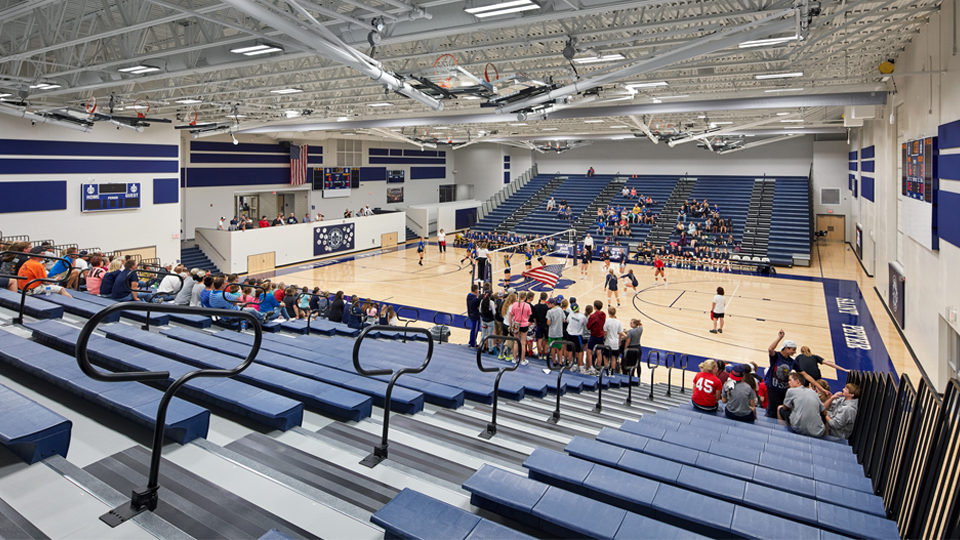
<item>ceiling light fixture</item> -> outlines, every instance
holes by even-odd
[[[202,103],[202,100],[198,99],[188,98],[187,98],[179,100],[175,100],[175,103],[184,104],[195,104]]]
[[[781,119],[780,122],[783,123],[802,123],[805,121],[802,119]]]
[[[135,75],[143,74],[153,72],[160,71],[160,67],[145,65],[138,65],[130,67],[118,69],[119,72]]]
[[[775,114],[778,116],[788,116],[793,113],[787,112],[779,112]]]
[[[802,91],[805,89],[797,87],[798,88],[783,88],[769,89],[763,91],[766,93],[772,93],[789,92],[793,92]]]
[[[786,72],[784,73],[779,73],[759,74],[755,75],[755,80],[766,80],[773,79],[792,78],[801,77],[805,74],[802,72]]]
[[[392,107],[393,105],[392,103],[386,102],[377,102],[373,103],[368,103],[367,106],[372,107]]]
[[[525,123],[511,123],[508,125],[517,127],[522,126],[526,126],[529,124]]]
[[[481,99],[480,97],[476,96],[463,96],[462,99],[471,100],[477,100]]]
[[[604,120],[602,119],[586,119],[588,120],[584,120],[584,123],[592,124],[597,123],[604,123]]]
[[[284,115],[288,118],[293,118],[300,117],[302,113],[300,112],[302,111],[294,110],[286,110]]]
[[[344,122],[349,120],[349,117],[343,116],[341,116],[337,118],[337,122]]]
[[[282,89],[278,89],[269,91],[272,93],[284,95],[287,94],[299,93],[304,90],[297,88],[284,88]]]
[[[235,49],[231,49],[230,52],[238,54],[242,54],[248,56],[253,56],[277,52],[281,52],[285,49],[279,46],[271,44],[259,44],[257,45]]]
[[[658,81],[654,82],[646,82],[628,83],[624,85],[627,89],[648,88],[668,86],[668,83],[665,81]]]
[[[737,48],[752,48],[757,47],[781,45],[798,39],[797,34],[792,36],[787,36],[754,40],[746,41],[739,44]]]
[[[621,53],[613,53],[611,54],[605,54],[588,57],[574,58],[572,62],[579,64],[588,64],[616,61],[626,59]]]
[[[146,68],[148,66],[138,65],[136,66],[135,66],[123,68],[118,69],[119,72],[126,73],[135,71]]]
[[[554,127],[548,127],[540,129],[543,131],[555,131],[559,129],[555,127]]]
[[[625,129],[630,127],[627,125],[610,125],[612,126],[608,126],[612,129]]]
[[[677,99],[686,98],[690,96],[688,95],[665,95],[663,96],[658,96],[657,100],[658,99],[662,99],[660,100],[667,99]]]
[[[484,18],[525,11],[531,10],[540,9],[540,6],[530,0],[510,0],[478,7],[465,8],[464,11],[478,18]]]

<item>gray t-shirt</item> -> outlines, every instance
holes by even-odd
[[[641,337],[643,332],[643,328],[644,327],[640,326],[635,328],[631,328],[626,332],[629,339],[629,347],[635,347],[641,345]]]
[[[175,298],[174,303],[180,305],[189,305],[195,283],[195,282],[192,276],[188,274]]]
[[[555,306],[549,309],[546,314],[546,318],[548,322],[548,338],[563,338],[563,330],[564,314],[563,310]]]
[[[203,291],[205,287],[202,281],[195,283],[191,292],[191,296],[189,305],[197,307],[201,305],[200,296]]]
[[[586,318],[582,313],[576,312],[570,314],[567,320],[567,332],[572,336],[578,336],[583,335],[587,332],[586,327]]]
[[[803,387],[788,388],[783,404],[790,409],[790,424],[804,434],[817,437],[822,437],[826,431],[821,414],[823,406],[816,391],[812,389]]]
[[[852,433],[858,411],[858,399],[847,400],[843,397],[839,397],[832,402],[831,407],[831,411],[835,411],[830,415],[829,428],[829,435],[844,438],[849,438]]]
[[[753,400],[755,404],[759,401],[757,395],[752,387],[744,381],[734,381],[734,385],[724,385],[722,396],[726,401],[726,410],[735,415],[740,416],[750,415],[753,411],[750,407],[750,401]]]

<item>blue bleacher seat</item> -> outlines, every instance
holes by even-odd
[[[0,443],[27,463],[31,464],[56,454],[66,457],[69,446],[72,424],[69,420],[11,389],[0,385]]]
[[[371,521],[384,528],[386,538],[418,539],[427,540],[486,539],[526,539],[532,537],[405,487],[398,495],[371,516]]]
[[[286,430],[302,424],[303,404],[291,399],[230,378],[197,378],[185,384],[178,393],[201,403],[221,408],[252,420],[271,429]],[[167,371],[171,376],[163,385],[171,384],[182,375],[197,370],[195,366],[189,365],[93,334],[88,344],[88,354],[92,362],[117,371]],[[33,330],[35,339],[69,354],[74,353],[80,330],[55,321],[43,321],[27,325]]]
[[[768,249],[768,256],[774,264],[792,265],[795,254],[810,260],[810,237],[811,233],[809,218],[810,213],[809,180],[805,177],[781,177],[776,179]]]
[[[89,302],[81,298],[68,297],[60,295],[49,295],[42,297],[43,300],[62,306],[65,312],[80,316],[85,318],[89,318],[103,309],[102,305]],[[112,313],[103,319],[104,323],[117,322],[120,318],[121,313]]]
[[[552,180],[554,175],[540,174],[531,179],[528,183],[521,187],[511,196],[507,198],[500,204],[471,227],[471,230],[483,232],[487,232],[495,230],[505,219],[515,213],[529,198],[533,196]]]
[[[63,307],[46,301],[47,295],[40,295],[38,296],[27,296],[24,308],[24,315],[40,319],[46,319],[61,318],[64,311]],[[5,288],[0,290],[0,307],[6,308],[11,310],[18,311],[20,306],[21,298],[21,294],[13,292]]]
[[[161,326],[169,324],[171,317],[169,314],[164,314],[150,313],[149,315],[145,312],[120,312],[121,317],[140,322],[145,322],[148,320],[151,325],[156,325]],[[118,302],[109,298],[93,295],[85,292],[77,291],[70,291],[75,298],[103,306],[109,306]]]
[[[74,357],[53,350],[0,329],[0,361],[39,378],[142,425],[152,428],[155,424],[157,409],[162,393],[148,386],[134,382],[106,382],[93,380],[81,371]],[[166,436],[182,445],[196,438],[206,436],[209,424],[209,411],[175,397],[169,404],[165,429]]]

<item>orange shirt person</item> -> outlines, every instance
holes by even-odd
[[[18,276],[22,277],[23,286],[27,294],[31,295],[38,294],[60,294],[66,296],[70,296],[63,287],[52,283],[40,282],[28,283],[33,280],[47,278],[47,271],[41,257],[35,256],[43,253],[45,249],[41,246],[37,246],[30,250],[31,257],[23,264],[18,272]]]

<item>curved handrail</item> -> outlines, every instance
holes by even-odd
[[[681,371],[681,387],[680,392],[685,395],[685,374],[689,361],[689,356],[685,353],[683,353],[675,357],[675,368],[677,363],[679,363],[679,367]]]
[[[398,306],[395,310],[395,314],[397,315],[397,319],[404,322],[404,327],[408,327],[410,324],[414,323],[420,319],[420,311],[418,308],[407,306]],[[415,317],[412,319],[407,319],[400,317],[400,311],[404,309],[410,310],[415,312]],[[406,333],[402,340],[405,344],[406,340]]]
[[[326,293],[304,293],[302,292],[297,295],[296,304],[299,305],[299,302],[302,297],[307,296],[313,298],[313,297],[322,298],[327,298]],[[310,331],[313,310],[308,308],[307,321],[307,332],[309,335]]]
[[[518,338],[510,336],[492,335],[488,335],[483,338],[478,345],[477,350],[477,363],[478,369],[482,372],[497,372],[494,384],[492,399],[492,416],[484,431],[477,435],[485,439],[490,439],[497,431],[496,421],[497,415],[498,394],[500,381],[504,373],[518,369],[520,362],[513,363],[508,367],[484,367],[482,363],[482,351],[484,343],[488,340],[493,339],[516,342],[519,346],[520,342]]]
[[[133,271],[138,274],[143,273],[151,274],[164,277],[171,275],[175,276],[179,279],[180,283],[180,288],[178,291],[182,289],[184,280],[180,274],[173,272],[162,271],[158,271],[140,268],[139,267]],[[143,293],[150,293],[149,288],[139,288],[133,292]],[[152,297],[151,300],[152,303]]]
[[[110,382],[135,381],[160,381],[169,379],[169,372],[163,371],[154,372],[142,371],[113,373],[99,370],[91,364],[88,354],[89,339],[96,327],[110,314],[120,311],[155,311],[163,313],[180,313],[213,316],[218,315],[249,319],[255,332],[254,339],[250,352],[242,362],[232,369],[200,369],[186,373],[169,385],[160,400],[157,413],[148,483],[145,488],[133,492],[130,502],[114,509],[100,518],[108,524],[114,527],[144,511],[156,509],[158,501],[159,473],[167,410],[170,402],[181,387],[192,379],[200,377],[232,377],[242,372],[252,363],[260,349],[262,334],[262,329],[258,319],[253,315],[246,312],[166,304],[151,304],[140,302],[120,302],[106,307],[95,314],[84,324],[77,339],[75,356],[81,370],[88,376],[96,380]]]
[[[389,420],[391,408],[391,397],[394,386],[400,376],[407,374],[415,374],[424,371],[429,364],[433,354],[434,344],[432,335],[428,330],[415,327],[409,331],[424,334],[427,338],[427,352],[424,362],[417,368],[403,368],[396,371],[389,369],[367,369],[360,365],[359,353],[362,342],[370,332],[378,331],[408,331],[405,327],[382,325],[372,325],[363,329],[355,341],[352,354],[353,366],[358,373],[365,376],[371,376],[392,375],[385,391],[383,429],[381,443],[375,447],[373,453],[364,458],[360,463],[368,467],[373,467],[388,457],[388,442]]]
[[[677,362],[676,356],[676,352],[668,352],[664,357],[664,364],[667,369],[668,379],[667,383],[666,396],[669,397],[671,396],[672,379],[672,370]]]
[[[652,350],[648,352],[647,359],[647,366],[650,373],[650,389],[649,400],[654,400],[654,372],[656,368],[660,366],[660,352],[656,350]],[[651,363],[651,357],[656,355],[656,363]]]
[[[557,396],[555,409],[551,416],[547,421],[555,424],[559,422],[560,416],[561,394],[562,396],[562,377],[564,372],[573,362],[572,358],[568,361],[562,361],[556,365],[550,357],[548,352],[548,360],[547,362],[549,370],[557,372]],[[575,344],[571,340],[561,339],[560,343],[569,346],[569,350],[572,352]]]
[[[639,379],[641,379],[642,346],[636,345],[625,348],[623,358],[621,365],[629,370],[627,371],[628,379],[628,395],[625,401],[626,406],[632,404],[632,378],[635,371]]]
[[[66,278],[63,280],[48,278],[36,278],[26,282],[20,289],[21,296],[20,305],[17,317],[13,319],[14,324],[23,324],[26,296],[30,286],[36,283],[64,283]],[[9,254],[15,255],[25,255],[29,258],[40,258],[49,260],[62,261],[66,256],[55,256],[40,254],[32,254],[27,252],[8,251],[0,251],[0,259]],[[0,274],[0,277],[5,277],[9,279],[14,279],[18,281],[28,279],[24,276],[20,276],[15,274]],[[68,277],[74,269],[72,261],[70,261],[68,269],[66,273]]]

